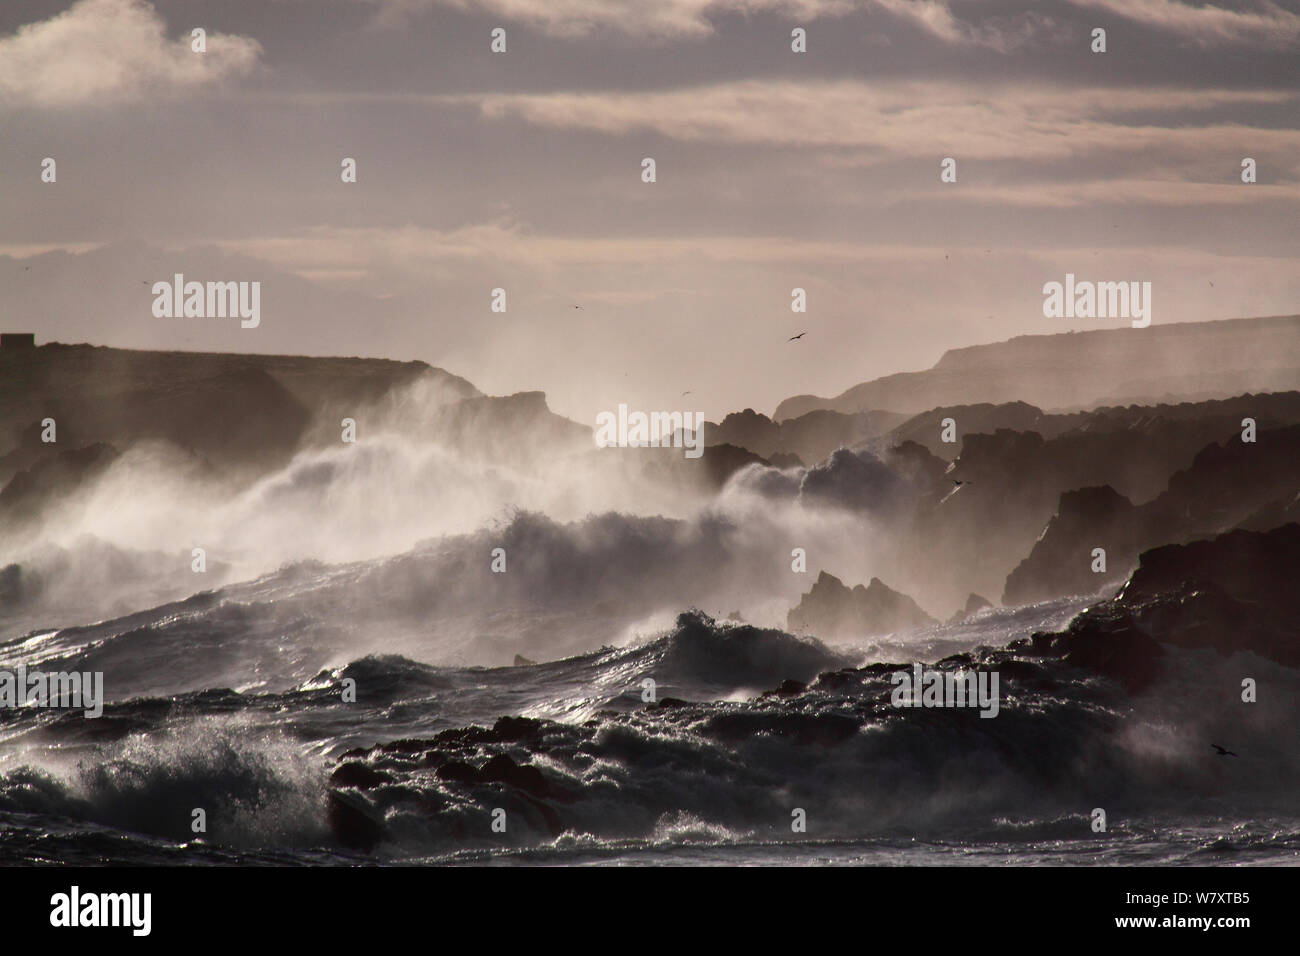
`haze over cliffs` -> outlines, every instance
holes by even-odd
[[[913,414],[944,405],[1025,402],[1046,410],[1086,408],[1100,403],[1125,404],[1226,397],[1240,393],[1300,389],[1300,315],[1156,325],[1143,329],[1124,328],[1015,337],[1009,341],[949,350],[932,369],[895,374],[857,385],[832,398],[802,395],[782,400],[772,417],[777,423],[821,408],[848,414],[883,410]]]
[[[1160,329],[1041,336],[950,352],[932,372],[895,376],[859,387],[881,397],[943,393],[944,403],[914,412],[817,409],[777,421],[747,408],[704,426],[705,455],[693,461],[678,448],[596,448],[591,427],[551,412],[541,391],[490,397],[462,378],[422,362],[119,350],[82,345],[0,348],[0,569],[8,602],[46,600],[64,609],[104,565],[167,599],[190,593],[189,564],[176,556],[196,543],[225,542],[211,551],[213,581],[259,572],[304,550],[333,560],[394,553],[428,536],[465,531],[518,509],[535,508],[562,521],[611,511],[672,519],[662,533],[706,571],[693,579],[700,606],[842,640],[967,614],[986,597],[1011,605],[1093,592],[1123,580],[1144,550],[1241,528],[1266,531],[1297,518],[1300,391],[1248,391],[1194,402],[1180,392],[1157,404],[1120,404],[1102,389],[1147,361],[1165,386],[1202,391],[1198,376],[1166,374],[1176,361],[1206,362],[1209,351],[1226,356],[1204,379],[1245,374],[1238,363],[1269,355],[1273,370],[1290,368],[1299,320],[1272,318]],[[1059,413],[1082,389],[1095,393],[1094,408]],[[808,576],[789,571],[794,548],[806,552]],[[1097,546],[1107,549],[1106,573],[1092,571],[1090,555]],[[339,440],[344,419],[356,420],[359,441]],[[57,420],[58,442],[41,440],[46,418]],[[1018,388],[1033,381],[1042,406],[1024,400]],[[642,530],[628,529],[629,548],[647,549]],[[1153,340],[1168,346],[1160,365],[1145,348]],[[905,613],[882,605],[882,581]],[[78,531],[96,536],[93,545],[76,545]],[[1257,441],[1242,441],[1247,418]]]

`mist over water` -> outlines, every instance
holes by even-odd
[[[419,607],[430,590],[465,616],[482,619],[513,603],[522,608],[619,603],[625,609],[604,617],[610,632],[591,631],[589,647],[567,640],[565,648],[589,650],[620,635],[630,625],[695,604],[723,617],[736,610],[747,620],[783,626],[785,611],[805,585],[790,569],[792,548],[802,548],[852,581],[885,572],[888,560],[880,529],[905,482],[868,453],[880,494],[838,462],[814,469],[744,468],[715,495],[689,485],[667,486],[651,469],[678,449],[598,449],[570,433],[562,444],[540,442],[529,422],[504,432],[492,422],[462,421],[460,441],[431,425],[456,397],[422,379],[355,413],[361,438],[345,445],[329,420],[313,420],[303,446],[283,465],[244,483],[215,472],[175,445],[152,441],[129,447],[98,477],[46,512],[38,527],[0,543],[0,565],[18,564],[29,581],[41,582],[33,606],[51,615],[43,619],[28,609],[14,626],[81,624],[140,607],[143,600],[175,600],[307,561],[336,565],[371,562],[347,573],[383,577],[391,565],[428,566],[425,575],[383,593],[384,605]],[[488,573],[494,547],[506,548],[507,574]],[[191,571],[190,548],[206,551],[206,573]],[[840,500],[834,481],[851,488],[857,500]],[[544,650],[522,639],[516,651],[527,656]],[[429,655],[446,651],[433,637]]]
[[[231,865],[870,864],[1293,865],[1300,861],[1300,232],[1299,12],[1272,0],[1005,0],[341,1],[23,0],[0,8],[0,865]],[[356,922],[344,904],[319,919],[274,895],[294,934]],[[1014,934],[1035,902],[1009,893],[984,910]],[[1032,879],[1067,927],[1082,927],[1079,896]]]

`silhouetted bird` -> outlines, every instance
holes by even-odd
[[[794,341],[802,338],[807,332],[802,332],[797,335],[793,336],[786,341]]]
[[[956,486],[961,486],[967,482],[964,480],[950,479],[954,484]]]
[[[683,397],[687,395],[692,394],[692,390],[688,390],[681,393]]]
[[[1218,756],[1230,756],[1237,757],[1238,755],[1216,744],[1210,744],[1216,751]]]

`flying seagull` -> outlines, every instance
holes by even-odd
[[[968,482],[964,481],[966,480],[950,479],[954,484],[954,485],[959,487]]]
[[[1224,756],[1230,756],[1237,757],[1238,755],[1216,744],[1211,743],[1211,746],[1217,751],[1217,755]]]
[[[800,339],[806,334],[806,330],[805,332],[801,332],[797,335],[793,336],[786,341],[794,341]]]
[[[687,390],[682,393],[683,397],[687,395],[692,394],[692,390]]]

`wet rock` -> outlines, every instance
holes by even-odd
[[[362,763],[356,762],[341,763],[331,775],[331,783],[336,786],[343,787],[355,787],[361,789],[370,789],[383,784],[392,782],[393,778],[388,774],[374,769]]]

